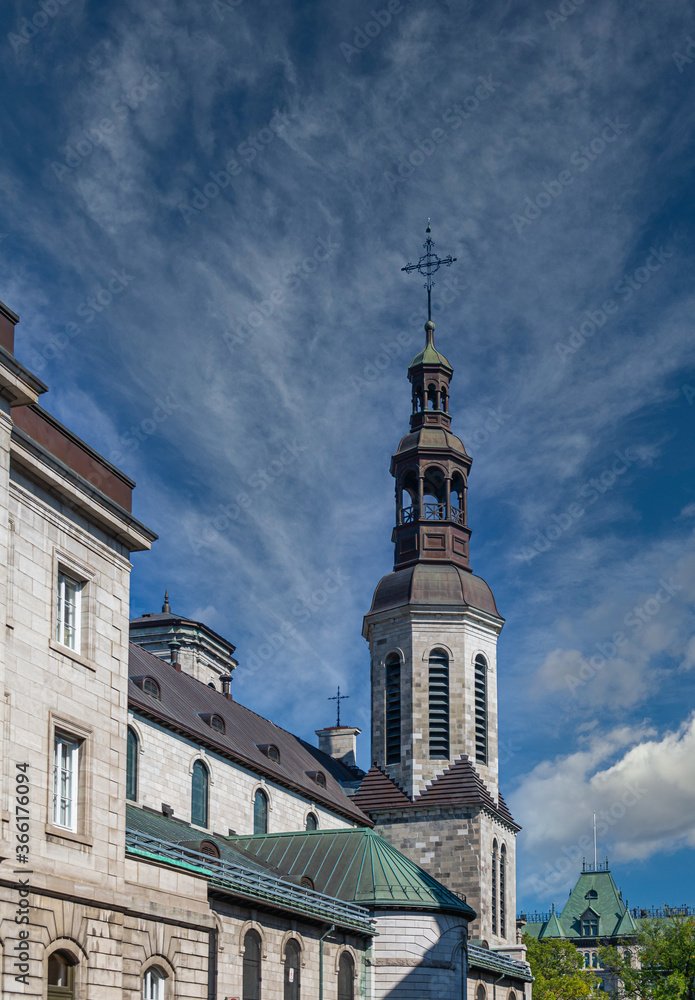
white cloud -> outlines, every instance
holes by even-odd
[[[547,902],[574,884],[583,856],[593,861],[592,816],[596,811],[599,860],[607,853],[613,863],[643,859],[684,846],[695,847],[695,714],[675,730],[658,737],[652,727],[626,727],[603,734],[592,732],[587,749],[540,763],[521,783],[510,798],[512,808],[524,829],[520,843],[526,872],[520,890]]]

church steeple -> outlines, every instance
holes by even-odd
[[[426,345],[409,365],[408,376],[412,386],[412,410],[410,418],[410,433],[403,438],[391,462],[391,473],[396,480],[396,525],[393,532],[395,547],[394,570],[419,562],[449,562],[469,570],[469,546],[470,530],[467,524],[466,493],[471,461],[460,439],[451,432],[451,416],[449,410],[450,386],[453,370],[449,362],[436,348],[434,342],[435,324],[429,319],[425,325]]]

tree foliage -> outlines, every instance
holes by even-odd
[[[593,971],[583,968],[582,956],[571,942],[555,939],[539,941],[525,934],[524,938],[527,948],[527,957],[534,977],[533,990],[533,1000],[593,1000],[606,995],[599,992],[599,980]]]
[[[678,914],[672,916],[643,921],[635,944],[630,943],[624,948],[604,948],[601,952],[602,965],[615,973],[619,981],[611,995],[617,1000],[695,1000],[695,917]]]

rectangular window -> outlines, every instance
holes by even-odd
[[[79,767],[79,758],[80,740],[56,731],[54,739],[53,794],[52,820],[54,825],[75,832],[77,829],[78,813]]]
[[[80,651],[81,645],[81,592],[84,585],[60,570],[58,577],[56,627],[56,641],[74,651]]]

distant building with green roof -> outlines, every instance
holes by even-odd
[[[525,933],[541,941],[554,939],[571,940],[583,955],[585,968],[595,969],[601,978],[605,990],[614,986],[612,974],[602,971],[599,948],[604,946],[627,947],[634,943],[643,920],[657,917],[667,917],[672,912],[691,912],[687,906],[676,910],[630,909],[615,882],[606,859],[605,864],[592,865],[584,862],[579,878],[560,913],[553,906],[550,913],[521,914],[519,918]]]

